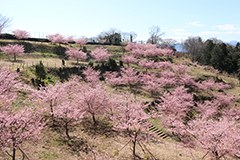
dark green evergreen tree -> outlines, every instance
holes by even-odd
[[[234,52],[239,52],[240,50],[240,43],[238,42],[234,48],[234,50],[233,48]]]
[[[208,40],[204,43],[206,43],[206,46],[203,50],[203,55],[202,62],[201,63],[205,65],[211,65],[211,60],[212,56],[211,53],[215,45],[212,40]]]
[[[224,58],[224,54],[219,44],[216,44],[211,53],[211,60],[210,60],[212,65],[215,69],[219,69],[219,70],[223,71],[223,67],[224,63],[223,64]]]
[[[39,77],[40,83],[41,81],[41,80],[46,78],[47,73],[45,68],[41,60],[40,63],[35,66],[35,74],[38,79]]]

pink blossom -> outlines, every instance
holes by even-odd
[[[129,64],[130,63],[137,63],[138,61],[138,59],[130,55],[131,56],[123,55],[122,57],[122,61],[125,63]]]
[[[144,54],[144,50],[143,50],[136,48],[138,49],[133,49],[132,51],[132,55],[134,55],[136,57],[142,57]]]
[[[187,89],[186,89],[182,86],[176,88],[172,91],[168,92],[164,92],[163,97],[160,97],[159,101],[162,103],[158,104],[157,103],[158,110],[159,108],[159,113],[162,114],[163,124],[171,128],[175,128],[178,125],[184,122],[184,120],[187,116],[187,114],[190,110],[190,108],[194,105],[193,100],[193,94],[189,93],[187,93]],[[163,116],[163,114],[167,115],[168,116]]]
[[[75,43],[79,45],[80,47],[85,45],[87,43],[87,39],[83,38],[78,38],[80,39],[76,39],[75,42]]]
[[[232,103],[234,99],[234,96],[227,95],[219,92],[220,93],[212,93],[213,97],[217,99],[220,104],[220,105],[225,106],[226,106],[230,105],[231,101]]]
[[[111,72],[107,71],[104,75],[106,80],[106,82],[115,87],[123,84],[122,79],[122,78],[119,74],[118,72]]]
[[[190,121],[187,126],[188,126],[186,130],[189,136],[190,135],[192,140],[186,139],[186,136],[181,138],[187,147],[199,149],[202,149],[213,158],[217,160],[226,155],[236,156],[240,156],[240,130],[237,126],[235,121],[230,121],[225,117],[221,117],[218,121],[211,119],[206,119],[198,118],[195,120]]]
[[[144,57],[153,57],[157,56],[157,55],[154,48],[150,48],[144,51]]]
[[[128,42],[128,45],[124,48],[128,51],[133,51],[131,50],[136,49],[136,47],[134,43],[130,42]]]
[[[85,76],[86,81],[88,82],[95,83],[99,82],[100,74],[102,72],[93,70],[93,68],[89,66],[87,67],[86,68],[83,72],[83,73]]]
[[[17,39],[28,39],[30,36],[28,32],[23,30],[14,30],[16,31],[12,31]]]
[[[148,105],[144,105],[142,101],[139,99],[131,100],[133,99],[133,95],[132,95],[128,93],[120,95],[119,95],[116,101],[115,100],[114,114],[110,117],[114,123],[113,129],[120,132],[126,137],[133,143],[133,154],[135,157],[136,143],[138,141],[142,142],[150,138],[150,136],[145,136],[141,133],[146,130],[150,127],[150,123],[147,121],[154,116],[152,114],[148,114],[143,110],[146,109]]]
[[[42,121],[41,115],[40,117],[41,112],[32,107],[30,108],[26,107],[23,109],[18,110],[13,112],[7,111],[1,112],[0,117],[0,148],[6,151],[10,148],[13,150],[13,154],[11,156],[14,160],[16,155],[15,152],[18,147],[24,147],[23,143],[32,142],[36,142],[41,139],[40,138],[40,132],[44,127],[46,123]]]
[[[4,67],[0,66],[0,111],[1,113],[1,109],[5,109],[9,107],[12,103],[12,102],[17,100],[18,96],[18,91],[21,84],[22,83],[18,80],[17,79],[19,76],[19,74],[15,73],[11,73],[10,68],[6,67]]]
[[[80,51],[77,49],[68,49],[66,50],[68,51],[64,52],[72,58],[76,59],[77,61],[78,64],[78,59],[85,59],[83,60],[87,59],[87,54],[80,50]]]
[[[64,43],[74,42],[73,36],[68,36],[68,37],[64,39]]]
[[[50,35],[46,36],[46,38],[50,41],[54,43],[65,43],[65,39],[64,36],[61,35],[57,33],[58,34]]]
[[[187,73],[186,69],[186,65],[176,65],[172,66],[172,68],[173,69],[175,73],[182,74],[186,74]]]
[[[171,67],[173,65],[169,62],[156,62],[155,64],[156,68],[158,68],[160,70],[165,70]]]
[[[92,53],[90,53],[93,58],[97,61],[104,61],[108,59],[111,55],[110,53],[109,55],[107,49],[105,49],[101,47],[102,48],[97,48],[94,50],[90,52]]]
[[[16,56],[19,55],[23,55],[24,51],[24,47],[25,46],[16,44],[14,45],[10,44],[6,45],[8,46],[0,47],[0,51],[1,49],[4,53],[8,54],[12,54],[14,57],[14,61],[16,61]]]
[[[142,78],[142,81],[144,85],[142,88],[150,92],[152,93],[150,94],[156,93],[161,91],[161,88],[162,86],[159,82],[159,78],[157,78],[155,73],[146,73],[148,74],[144,74]]]
[[[147,69],[154,69],[155,67],[155,62],[150,60],[142,59],[144,60],[139,60],[139,63],[138,63],[140,67]]]
[[[129,85],[130,89],[131,89],[132,86],[137,84],[139,83],[141,79],[140,75],[136,74],[139,72],[137,71],[133,68],[132,67],[128,67],[125,69],[126,68],[121,68],[120,75],[121,73],[122,79],[122,83],[125,84]]]
[[[85,112],[91,115],[95,126],[97,122],[96,117],[97,116],[106,113],[106,112],[109,108],[111,106],[110,102],[111,102],[109,94],[107,92],[102,84],[98,84],[93,87],[92,86],[87,84],[88,85],[81,85],[81,89],[79,91],[79,96],[77,97],[78,103],[78,108],[82,111],[80,112]]]

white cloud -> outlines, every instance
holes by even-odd
[[[171,31],[175,32],[184,32],[186,30],[184,29],[175,29]]]
[[[198,23],[200,22],[197,21],[195,22],[191,22],[188,24],[193,25],[199,27],[204,26],[206,26]]]
[[[175,30],[171,30],[173,31],[175,35],[190,35],[190,33],[186,32],[185,33],[185,29],[173,29]]]
[[[189,37],[168,37],[175,40],[179,43],[180,43],[187,39]]]
[[[173,34],[178,35],[190,35],[192,33],[184,32],[176,32]]]
[[[212,28],[219,28],[219,30],[236,30],[240,29],[240,28],[237,27],[233,25],[227,24],[223,25],[212,26],[214,27]]]
[[[197,34],[200,35],[223,35],[236,34],[240,34],[240,31],[236,32],[230,31],[226,32],[222,32],[210,31],[203,31],[200,33]]]

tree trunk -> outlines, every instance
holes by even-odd
[[[11,139],[13,140],[13,151],[12,160],[15,160],[16,151],[15,144],[15,138]]]
[[[67,121],[65,124],[65,131],[67,132],[65,132],[69,140],[71,139],[68,133],[68,129],[69,131],[68,127],[67,123],[68,125]]]
[[[16,54],[14,54],[14,61],[16,61]]]
[[[136,141],[135,140],[131,142],[133,142],[133,152],[134,160],[136,155],[135,151],[136,145]]]
[[[135,160],[136,154],[136,148],[137,136],[137,132],[134,137],[134,140],[132,140],[133,144],[133,154]]]
[[[95,117],[94,113],[93,115],[92,113],[93,123],[94,121],[94,126],[96,126],[96,122],[97,124]]]

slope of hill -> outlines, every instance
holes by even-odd
[[[96,126],[92,123],[92,117],[89,115],[83,118],[82,123],[78,123],[70,128],[69,134],[71,138],[70,141],[65,134],[64,127],[60,125],[52,125],[52,120],[42,132],[41,137],[42,141],[38,141],[35,145],[29,142],[24,143],[24,153],[31,159],[88,159],[132,159],[133,144],[124,136],[124,134],[112,129],[114,124],[110,118],[103,115],[95,116],[98,122]],[[189,93],[193,94],[194,101],[200,100],[196,104],[206,99],[208,100],[212,98],[212,93],[222,92],[228,95],[229,97],[235,95],[235,100],[233,105],[239,105],[240,98],[238,94],[240,89],[238,85],[238,79],[225,74],[221,74],[216,70],[209,66],[201,66],[192,62],[188,59],[168,56],[154,57],[138,57],[138,61],[146,59],[164,63],[158,63],[158,66],[161,70],[154,68],[145,68],[139,63],[135,63],[131,64],[123,63],[125,67],[129,66],[134,67],[137,71],[137,75],[149,74],[148,80],[150,83],[152,77],[157,74],[156,78],[163,78],[158,82],[161,86],[159,92],[155,92],[156,89],[151,91],[147,90],[145,84],[137,85],[120,84],[118,87],[107,83],[107,91],[111,92],[111,96],[117,96],[118,92],[113,92],[114,89],[123,93],[127,92],[133,92],[135,97],[139,97],[145,102],[155,102],[165,95],[164,92],[172,92],[177,85],[186,87]],[[21,77],[25,83],[36,88],[38,87],[32,83],[32,79],[37,81],[34,71],[36,63],[42,60],[48,73],[48,78],[44,80],[46,86],[49,84],[55,84],[56,81],[65,81],[69,80],[71,75],[81,75],[85,82],[89,81],[82,74],[86,66],[93,66],[94,70],[99,70],[103,73],[112,68],[114,61],[102,63],[96,62],[92,59],[88,60],[82,60],[79,65],[74,60],[66,59],[66,67],[62,66],[63,51],[59,54],[53,50],[58,47],[65,48],[71,46],[55,45],[45,42],[39,43],[29,42],[25,42],[26,46],[31,46],[31,50],[23,57],[19,57],[17,62],[13,62],[10,57],[0,54],[1,58],[0,65],[12,66],[15,71],[19,66],[21,71]],[[206,152],[202,149],[189,150],[183,146],[183,142],[169,131],[162,124],[164,117],[160,118],[152,118],[150,123],[169,137],[165,139],[156,135],[154,135],[145,142],[137,144],[136,155],[144,159],[163,159],[167,160],[178,159],[186,160],[195,159],[200,159],[205,156]],[[117,65],[116,73],[122,74],[120,69],[121,63],[120,61],[123,54],[130,54],[130,52],[125,52],[121,46],[102,46],[107,48],[113,59]],[[213,87],[216,81],[224,85],[230,85],[231,89],[209,89],[205,90],[203,84],[208,82],[208,87]],[[22,107],[26,98],[27,93],[23,93],[18,101],[12,105]],[[88,53],[100,45],[86,45]],[[17,150],[16,158],[21,159],[23,154],[22,150]],[[19,43],[15,41],[0,40],[0,44],[15,43]],[[0,152],[0,158],[5,159],[9,157],[5,152]],[[142,134],[148,136],[153,132],[149,130],[145,130]],[[29,101],[28,106],[33,104],[41,108],[43,104],[36,104]],[[224,158],[233,159],[238,158],[225,155]],[[198,83],[202,84],[203,88],[195,88]],[[101,80],[107,78],[101,73]],[[166,70],[163,66],[159,67],[161,65],[165,65],[170,70]],[[211,159],[209,154],[204,159]],[[76,45],[72,45],[73,49],[78,47]],[[167,62],[172,66],[167,66]],[[193,116],[198,113],[193,112]],[[6,151],[11,152],[9,148]]]

